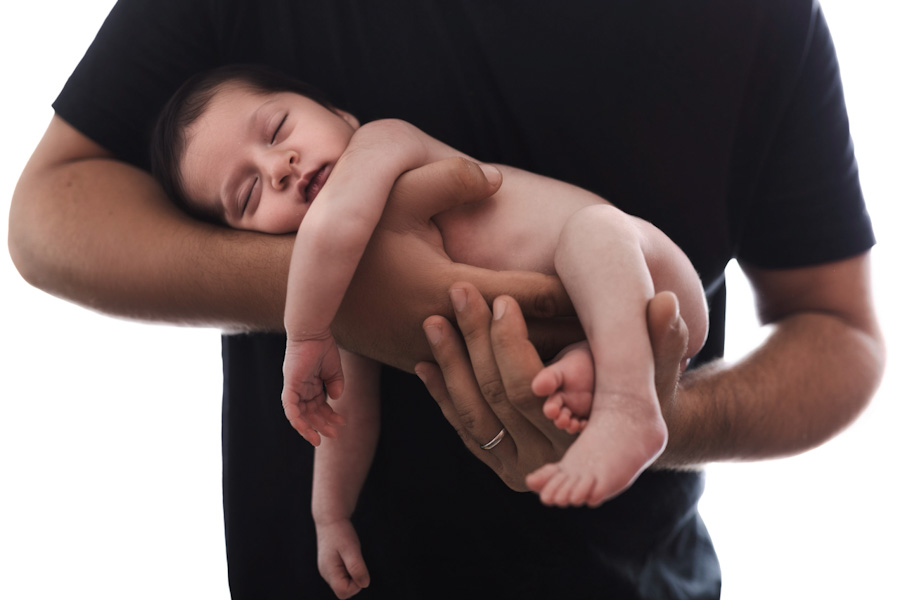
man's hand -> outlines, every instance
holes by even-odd
[[[472,453],[495,471],[511,489],[526,491],[525,476],[546,463],[559,461],[575,437],[558,429],[542,412],[543,399],[535,396],[531,388],[533,378],[543,367],[543,362],[529,339],[522,312],[513,298],[502,296],[495,300],[493,315],[482,296],[470,284],[454,284],[450,293],[461,337],[446,318],[434,316],[425,321],[424,328],[438,365],[424,362],[416,365],[416,372],[423,380],[445,415]],[[648,303],[648,324],[657,367],[657,391],[662,403],[673,403],[682,361],[687,343],[687,329],[678,311],[677,299],[670,293],[661,293]],[[481,446],[493,440],[501,429],[507,434],[492,449],[484,450]]]
[[[499,172],[491,167],[482,168],[470,161],[461,158],[442,161],[406,173],[395,184],[384,215],[369,244],[332,326],[332,331],[342,346],[359,354],[411,371],[416,362],[431,359],[431,353],[422,335],[421,322],[429,316],[439,314],[450,318],[453,314],[445,292],[456,280],[470,281],[489,300],[503,293],[515,297],[528,317],[545,317],[572,314],[571,303],[557,278],[535,273],[491,271],[453,262],[445,253],[440,232],[430,219],[434,214],[467,203],[479,201],[495,193],[501,184]],[[557,351],[573,339],[574,333],[566,337],[554,331],[547,339],[560,338],[547,346]]]

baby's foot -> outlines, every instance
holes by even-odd
[[[591,406],[594,382],[594,368],[592,356],[587,342],[581,342],[572,345],[561,351],[554,361],[538,373],[532,384],[532,390],[536,395],[547,397],[543,407],[544,414],[559,428],[573,434],[582,431],[586,425]]]
[[[526,481],[527,487],[540,494],[542,503],[559,506],[597,506],[628,488],[642,471],[649,466],[664,449],[667,439],[667,430],[658,409],[656,397],[653,393],[650,397],[633,395],[595,398],[603,406],[594,410],[588,425],[559,462],[545,465],[527,476]]]

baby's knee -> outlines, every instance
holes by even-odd
[[[575,211],[567,220],[562,231],[573,235],[582,232],[595,233],[599,230],[609,228],[618,230],[629,225],[631,217],[611,204],[598,204],[587,205]]]
[[[634,224],[633,218],[615,207],[607,204],[594,204],[577,210],[568,218],[561,231],[557,251],[557,259],[570,253],[583,255],[586,249],[595,252],[610,251],[625,244],[632,246],[639,241],[638,231]]]

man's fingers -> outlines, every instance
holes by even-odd
[[[464,339],[475,377],[481,389],[482,395],[496,411],[500,403],[505,403],[505,393],[502,380],[493,355],[492,343],[490,337],[491,311],[481,295],[475,287],[467,283],[457,283],[452,286],[449,293],[460,331]]]
[[[574,316],[575,312],[567,293],[557,277],[529,271],[495,271],[487,269],[468,268],[464,274],[463,279],[473,284],[490,304],[500,295],[509,295],[516,299],[523,314],[530,318],[548,318]]]
[[[498,169],[490,165],[480,165],[461,157],[444,160],[426,165],[403,174],[396,182],[391,194],[391,206],[402,213],[413,214],[423,222],[439,213],[466,203],[477,202],[490,196],[498,190],[502,181],[502,177]],[[390,213],[386,213],[386,218],[390,218]]]
[[[432,369],[427,363],[420,363],[414,368],[439,405],[445,417],[456,430],[470,451],[493,468],[497,467],[498,453],[481,451],[480,445],[489,442],[503,426],[501,422],[485,402],[471,366],[465,346],[450,323],[442,317],[429,317],[423,326],[439,368]]]
[[[503,444],[509,447],[518,447],[514,440],[530,439],[535,432],[531,416],[523,415],[519,408],[510,402],[507,382],[501,374],[501,370],[495,357],[495,348],[491,333],[493,318],[491,311],[481,294],[475,287],[467,283],[456,283],[451,288],[451,300],[457,319],[457,323],[464,339],[475,377],[478,382],[483,397],[510,435],[511,439]]]
[[[673,394],[681,373],[681,369],[688,342],[688,329],[680,313],[677,297],[671,292],[661,292],[649,301],[647,309],[648,330],[654,355],[657,392],[661,402],[666,402]]]
[[[467,429],[463,424],[453,403],[441,370],[435,363],[421,362],[414,366],[414,371],[424,384],[432,397],[437,403],[444,417],[456,431],[466,446],[473,452],[477,445],[471,438]]]
[[[533,425],[555,444],[567,445],[571,443],[569,436],[559,430],[543,415],[542,408],[543,400],[533,394],[531,387],[534,378],[544,367],[542,360],[528,338],[528,332],[524,318],[517,304],[511,297],[501,296],[495,300],[493,314],[494,319],[491,330],[492,344],[509,403]]]
[[[499,368],[504,377],[507,393],[510,397],[525,398],[531,395],[531,384],[534,378],[544,367],[540,357],[528,338],[528,333],[525,321],[518,304],[509,296],[500,296],[494,301],[493,312],[494,322],[491,331],[491,335]],[[529,411],[531,406],[519,406],[520,410]]]
[[[519,277],[510,277],[507,283],[507,290],[505,294],[515,298],[522,313],[528,317],[541,318],[548,318],[574,316],[575,312],[569,296],[558,277],[527,272],[523,272]]]

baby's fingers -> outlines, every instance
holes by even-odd
[[[312,402],[308,403],[301,403],[300,408],[301,413],[305,422],[323,436],[331,438],[337,438],[337,428],[345,424],[343,417],[336,413],[328,403],[324,402]]]
[[[321,400],[308,402],[300,400],[297,394],[286,387],[282,394],[282,404],[285,415],[291,425],[303,438],[314,446],[318,446],[321,442],[321,436],[333,438],[337,436],[336,428],[344,424],[343,418],[336,414],[330,406],[324,401],[324,394],[320,394]]]
[[[359,545],[355,547],[344,549],[340,552],[342,561],[347,573],[354,583],[361,588],[369,587],[370,577],[367,567],[360,551]]]
[[[360,586],[348,572],[339,556],[335,555],[333,558],[329,558],[325,563],[320,563],[320,573],[335,594],[337,598],[346,599],[356,595],[364,586]]]
[[[305,419],[296,405],[287,403],[284,407],[286,417],[293,428],[307,441],[314,446],[319,446],[321,442],[321,437],[314,427]]]

